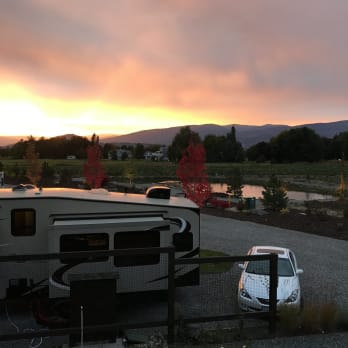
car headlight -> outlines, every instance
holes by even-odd
[[[246,298],[251,299],[251,297],[248,293],[243,287],[240,291],[240,294],[241,296]]]
[[[291,294],[287,299],[285,302],[287,303],[291,303],[296,301],[298,296],[299,290],[297,289],[295,290],[293,290]]]

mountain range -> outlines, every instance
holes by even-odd
[[[331,138],[342,132],[348,131],[348,120],[334,122],[305,124],[293,126],[285,125],[278,125],[268,124],[260,126],[235,124],[227,125],[208,124],[200,125],[189,125],[191,130],[198,133],[203,140],[206,135],[224,136],[231,131],[232,126],[234,126],[236,131],[236,137],[245,149],[262,141],[268,142],[273,137],[279,134],[280,132],[294,128],[307,127],[314,130],[319,135],[323,137]],[[105,143],[120,143],[124,144],[131,143],[154,144],[170,145],[174,138],[183,126],[166,128],[146,130],[123,135],[103,138],[101,136],[101,141]]]
[[[210,124],[196,125],[188,125],[192,131],[197,132],[203,140],[206,135],[224,136],[231,131],[232,126],[235,127],[237,139],[245,149],[262,141],[268,142],[272,137],[277,136],[280,132],[294,128],[305,127],[312,129],[319,135],[323,137],[331,138],[340,133],[348,131],[348,120],[343,120],[334,122],[304,124],[295,126],[267,124],[259,126],[253,125],[241,125],[237,124],[225,125]],[[173,139],[183,126],[145,130],[123,135],[104,136],[100,134],[100,142],[105,143],[132,144],[138,143],[149,144],[171,145]],[[15,143],[21,139],[27,139],[28,136],[0,136],[0,146],[6,146]]]

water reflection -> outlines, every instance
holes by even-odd
[[[331,195],[320,194],[316,193],[296,191],[287,191],[287,195],[289,199],[306,201],[309,200],[331,200],[335,198]],[[243,190],[243,197],[253,197],[257,198],[262,197],[262,191],[265,189],[261,186],[255,185],[244,185]],[[227,192],[227,185],[220,183],[213,183],[211,185],[213,192]]]

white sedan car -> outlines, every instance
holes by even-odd
[[[260,261],[248,261],[238,266],[243,270],[240,278],[238,290],[238,303],[241,310],[248,311],[269,311],[269,260],[262,260]],[[298,268],[296,259],[294,254],[290,249],[271,246],[254,246],[249,250],[248,255],[257,255],[274,253],[278,255],[278,277],[277,300],[277,306],[284,305],[290,305],[299,308],[302,304],[301,291],[300,287],[299,274],[303,273],[303,270]]]

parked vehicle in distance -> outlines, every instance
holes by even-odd
[[[261,260],[259,261],[247,261],[243,264],[238,264],[242,271],[238,288],[238,303],[241,310],[248,311],[269,311],[269,260]],[[298,268],[295,255],[290,249],[286,248],[271,246],[254,246],[248,251],[248,255],[257,255],[274,253],[278,255],[278,276],[277,299],[277,307],[284,305],[292,306],[299,309],[302,303],[299,274],[304,273],[302,269]]]
[[[205,202],[206,207],[225,208],[229,208],[230,206],[230,204],[231,196],[226,193],[220,192],[211,192],[210,196],[208,198]]]

